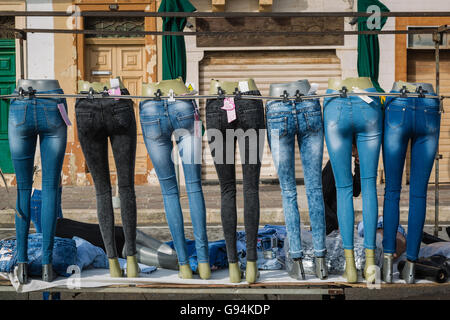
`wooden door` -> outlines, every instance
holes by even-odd
[[[127,40],[127,44],[109,44],[105,43],[93,44],[88,45],[86,49],[86,80],[93,82],[109,82],[110,78],[120,77],[124,85],[132,95],[141,95],[142,81],[144,81],[145,73],[144,61],[145,53],[144,44],[134,44]],[[135,174],[145,174],[147,171],[147,152],[144,143],[141,129],[139,121],[139,101],[133,99],[137,126],[137,149]],[[109,147],[109,154],[110,172],[116,172],[115,165],[111,147]],[[115,42],[121,41],[116,39]]]

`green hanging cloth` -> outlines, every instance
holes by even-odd
[[[380,86],[378,81],[379,75],[380,51],[378,35],[358,35],[358,73],[360,77],[370,77],[374,86],[378,92],[385,92]],[[377,0],[358,0],[358,12],[367,12],[367,8],[370,6],[375,5],[379,7],[381,12],[391,12],[384,4]],[[366,31],[370,30],[367,24],[368,18],[366,17],[358,17],[358,31]],[[381,17],[380,27],[372,30],[381,30],[387,21],[387,17]]]
[[[163,80],[169,80],[181,77],[185,83],[186,81],[186,50],[185,41],[183,36],[168,36],[164,35],[162,40],[163,46]],[[197,9],[187,0],[162,0],[161,4],[157,12],[193,12]],[[187,22],[187,18],[181,17],[163,17],[163,31],[168,31],[179,32],[184,30]]]

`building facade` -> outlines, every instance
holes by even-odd
[[[72,17],[30,17],[0,18],[0,26],[50,29],[125,30],[130,32],[128,37],[107,37],[67,34],[29,34],[24,44],[25,51],[23,66],[20,59],[19,43],[10,32],[0,32],[0,89],[2,94],[13,90],[21,69],[26,79],[57,79],[65,93],[76,93],[78,80],[103,81],[119,76],[132,95],[140,94],[142,83],[162,80],[162,37],[152,36],[139,37],[132,34],[136,30],[162,30],[161,18],[110,18],[80,17],[76,12],[102,10],[137,11],[156,11],[161,1],[153,0],[0,0],[0,10],[65,11],[75,12]],[[210,79],[231,80],[254,78],[262,94],[267,96],[270,83],[307,79],[319,84],[319,93],[325,92],[329,77],[357,77],[357,36],[332,35],[300,37],[284,36],[263,37],[256,35],[214,37],[186,36],[187,56],[187,80],[202,94],[208,92]],[[381,53],[380,72],[380,84],[388,92],[393,82],[397,80],[435,83],[434,52],[429,38],[400,35],[381,35],[380,40]],[[266,18],[224,19],[190,18],[186,31],[249,31],[254,30],[301,31],[356,30],[350,23],[351,18],[302,18],[278,19]],[[356,0],[247,0],[189,0],[199,11],[272,12],[315,12],[356,11]],[[74,99],[68,99],[69,117],[74,126],[68,127],[68,138],[62,181],[64,185],[91,185],[92,181],[78,141],[75,124]],[[158,183],[144,145],[141,130],[138,124],[138,141],[136,165],[136,184]],[[0,162],[10,184],[15,185],[12,167],[8,159],[7,122],[7,103],[2,100],[0,116]],[[384,30],[400,30],[417,27],[433,27],[450,23],[450,18],[389,18]],[[442,121],[440,152],[443,156],[440,168],[440,182],[450,182],[450,121],[445,112]],[[450,41],[447,37],[443,40],[441,56],[441,94],[450,94]],[[392,11],[420,11],[433,10],[421,0],[383,0],[384,4]],[[271,180],[277,177],[266,143],[261,178]],[[205,180],[217,180],[205,139],[203,175]],[[450,3],[445,0],[437,0],[434,7],[441,11],[450,11]],[[297,178],[302,178],[301,161],[297,150]],[[114,160],[110,153],[112,180],[115,181]],[[204,101],[199,101],[202,116],[204,116]],[[139,121],[138,103],[136,100],[135,112]],[[329,158],[325,151],[324,162]],[[39,163],[39,152],[35,159]],[[447,101],[444,108],[450,107]]]

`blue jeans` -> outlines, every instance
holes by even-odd
[[[386,102],[384,129],[383,154],[384,166],[386,174],[386,181],[384,203],[384,221],[383,246],[385,253],[394,253],[396,249],[396,235],[399,222],[399,204],[403,171],[408,143],[411,139],[411,162],[409,207],[407,241],[407,259],[415,261],[418,256],[426,214],[426,208],[427,186],[437,150],[439,140],[441,116],[439,110],[439,99],[411,98],[388,98]]]
[[[282,192],[283,205],[285,220],[289,241],[290,254],[292,258],[303,258],[303,253],[301,244],[300,225],[300,218],[297,201],[297,191],[295,175],[295,140],[297,139],[301,154],[311,225],[312,229],[315,255],[322,258],[326,253],[325,240],[325,220],[322,181],[323,137],[323,124],[320,104],[318,100],[309,100],[300,103],[272,101],[267,103],[266,112],[268,139],[275,166],[277,170]]]
[[[342,236],[344,249],[353,249],[354,221],[352,164],[352,142],[355,137],[360,161],[361,189],[363,203],[364,245],[365,249],[376,249],[376,231],[378,212],[378,204],[376,184],[377,170],[382,138],[382,123],[383,115],[379,97],[370,97],[374,100],[370,104],[363,101],[360,97],[353,96],[346,98],[326,98],[324,102],[324,115],[325,137],[336,183],[337,195],[337,213],[340,232]],[[377,92],[374,88],[364,89],[369,92]],[[328,89],[326,93],[336,93],[336,91]]]
[[[33,173],[34,159],[37,139],[39,135],[41,157],[42,175],[42,208],[41,224],[43,236],[42,244],[42,264],[48,264],[52,262],[52,253],[58,207],[58,193],[62,168],[66,146],[67,134],[67,127],[58,109],[57,104],[64,104],[67,111],[67,105],[65,99],[26,98],[22,100],[12,99],[10,107],[8,125],[8,135],[11,154],[17,181],[17,196],[16,207],[20,216],[16,215],[15,219],[18,255],[18,262],[23,263],[27,262],[27,238],[29,230],[31,214],[30,209],[30,203],[33,180]],[[61,89],[37,93],[64,93]]]
[[[38,189],[34,189],[31,199],[31,220],[33,223],[35,227],[36,231],[36,233],[42,233],[41,222],[41,218],[42,196],[42,191]],[[58,194],[57,215],[57,219],[63,217],[62,213],[61,202],[62,191],[62,187],[59,187]]]
[[[158,101],[147,100],[140,103],[140,119],[146,147],[153,164],[160,183],[168,225],[172,236],[180,265],[185,265],[189,263],[188,250],[185,239],[182,210],[179,199],[179,193],[174,164],[172,156],[173,146],[171,138],[173,133],[177,144],[182,162],[189,202],[190,212],[194,232],[195,244],[199,263],[205,263],[209,262],[208,253],[208,243],[206,227],[206,210],[201,181],[201,128],[199,137],[194,135],[195,117],[195,100],[178,100],[172,103],[166,100]]]
[[[53,257],[52,261],[55,272],[62,276],[70,276],[71,274],[67,272],[68,267],[77,264],[77,251],[76,242],[72,239],[70,239],[55,237],[53,251],[52,253]],[[42,247],[43,237],[41,233],[33,233],[28,236],[28,250],[29,272],[31,275],[38,276],[42,275]],[[10,239],[12,240],[0,240],[0,246],[3,250],[0,254],[0,272],[13,272],[15,265],[19,262],[17,254],[16,240]]]

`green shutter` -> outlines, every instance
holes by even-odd
[[[15,40],[0,40],[0,95],[10,94],[14,91],[16,79]],[[4,100],[0,99],[0,167],[4,173],[14,173],[9,146],[8,137],[8,124],[9,100]]]

